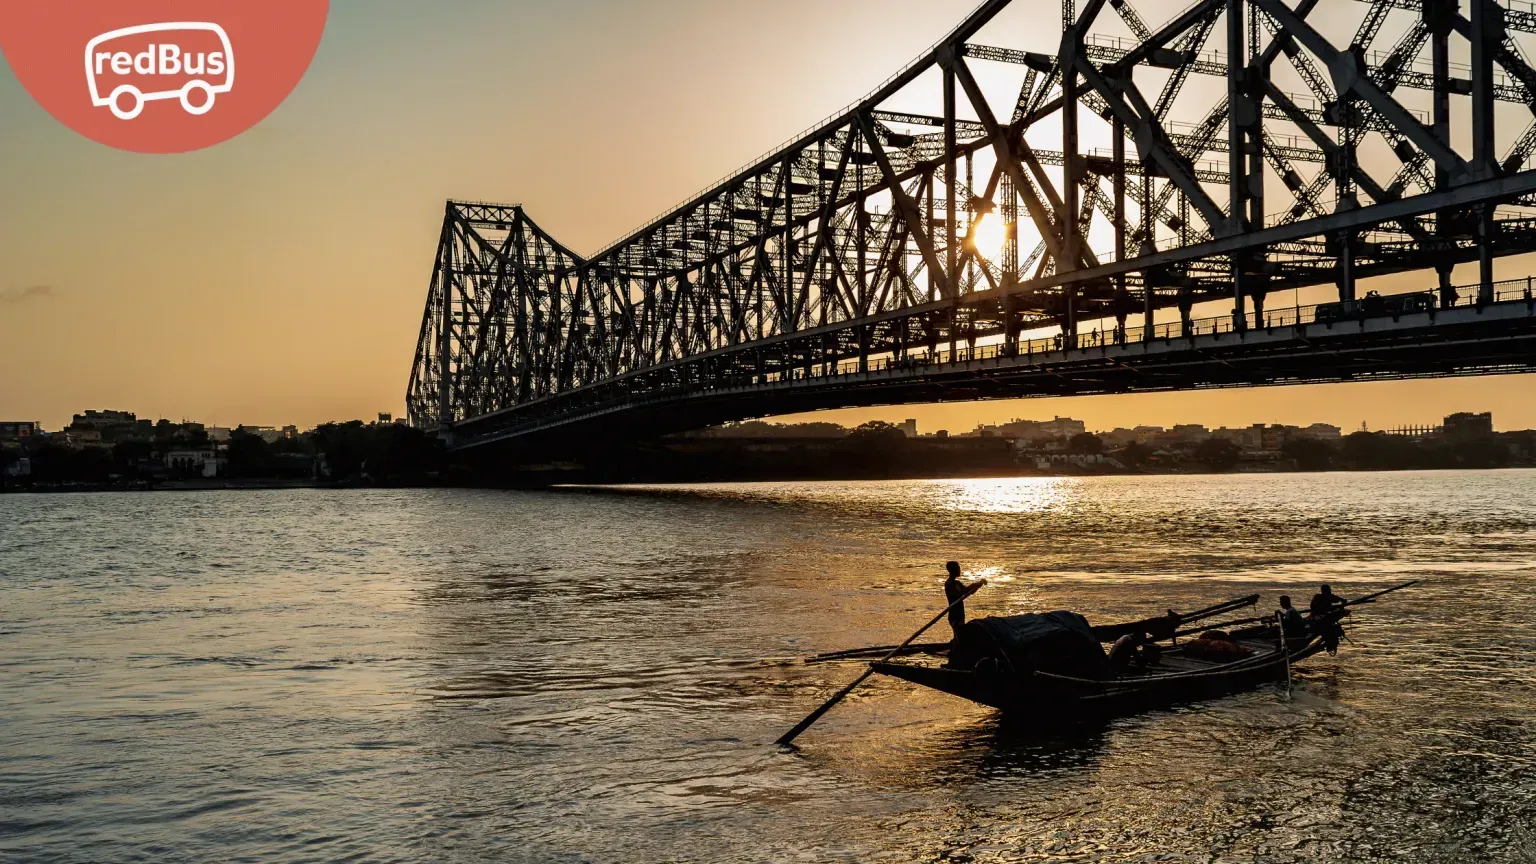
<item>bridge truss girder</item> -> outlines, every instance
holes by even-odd
[[[1123,330],[1132,317],[1149,326],[1159,309],[1230,299],[1238,328],[1277,290],[1331,283],[1349,301],[1360,277],[1433,268],[1447,287],[1452,263],[1476,260],[1491,291],[1493,257],[1536,250],[1536,220],[1523,209],[1536,193],[1536,172],[1522,170],[1536,147],[1536,125],[1500,136],[1494,104],[1520,101],[1536,115],[1536,78],[1513,34],[1536,31],[1536,17],[1481,0],[1464,17],[1453,0],[1371,0],[1350,44],[1340,46],[1309,23],[1319,0],[1201,0],[1159,28],[1148,27],[1127,0],[1064,3],[1065,31],[1054,55],[973,42],[1012,2],[990,0],[923,57],[855,106],[595,255],[582,257],[561,246],[516,207],[448,202],[407,396],[410,421],[469,438],[525,412],[587,403],[594,389],[697,387],[714,380],[770,379],[839,363],[902,360],[990,343],[1010,351],[1027,332],[1046,330],[1073,346],[1084,321]],[[1184,92],[1191,75],[1222,77],[1227,95],[1215,104]],[[981,65],[1013,70],[1009,104],[996,104],[996,76],[982,80]],[[1452,97],[1472,102],[1470,136],[1451,128]],[[999,250],[978,248],[988,218],[1010,226]],[[1389,19],[1406,25],[1388,53],[1370,53]],[[1471,45],[1471,67],[1452,70],[1448,51],[1460,42]],[[1108,151],[1082,146],[1089,124],[1108,135]],[[1412,108],[1399,96],[1424,91],[1429,110]],[[930,97],[932,108],[912,110],[914,92]],[[1059,131],[1047,142],[1040,131],[1048,118]],[[1110,24],[1129,30],[1129,39],[1103,33]],[[1180,126],[1173,114],[1204,117]]]

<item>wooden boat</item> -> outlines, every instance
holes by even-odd
[[[1408,586],[1402,585],[1351,602],[1308,623],[1305,634],[1293,633],[1282,643],[1278,621],[1254,617],[1209,628],[1220,638],[1186,638],[1207,628],[1180,630],[1180,626],[1258,602],[1255,595],[1187,614],[1174,613],[1137,622],[1091,628],[1081,616],[1065,612],[968,622],[960,641],[946,646],[918,646],[929,662],[885,659],[871,663],[871,670],[1002,710],[1010,720],[1037,726],[1056,726],[1138,713],[1155,708],[1225,696],[1273,682],[1288,681],[1292,669],[1323,650],[1336,650],[1348,608]],[[1116,648],[1106,656],[1099,643],[1114,640]]]

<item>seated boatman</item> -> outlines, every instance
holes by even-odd
[[[1287,595],[1282,595],[1279,599],[1280,608],[1279,615],[1287,639],[1305,638],[1308,634],[1307,623],[1298,610],[1292,606],[1291,598]]]
[[[1347,614],[1347,601],[1332,593],[1330,585],[1325,584],[1320,586],[1320,592],[1312,597],[1310,604],[1310,615],[1312,629],[1323,637],[1326,650],[1331,654],[1336,654],[1340,638],[1343,634],[1343,630],[1337,620],[1325,621],[1335,609],[1343,610],[1343,614]]]
[[[1319,593],[1314,595],[1310,603],[1310,615],[1314,620],[1338,608],[1345,606],[1347,601],[1337,595],[1333,594],[1329,585],[1322,584]]]

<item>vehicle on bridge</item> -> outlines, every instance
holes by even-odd
[[[1316,306],[1315,321],[1325,323],[1371,317],[1392,316],[1430,312],[1435,309],[1435,297],[1433,292],[1426,291],[1389,295],[1382,295],[1376,291],[1371,291],[1363,298],[1358,300],[1323,303]]]

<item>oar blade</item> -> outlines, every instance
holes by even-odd
[[[776,740],[777,746],[788,746],[796,738],[874,673],[874,666],[872,665],[854,681],[834,695],[783,736]],[[986,585],[986,581],[982,580],[967,588],[958,599],[951,603],[926,624],[884,656],[881,660],[888,660],[895,656],[947,615],[949,611]]]

